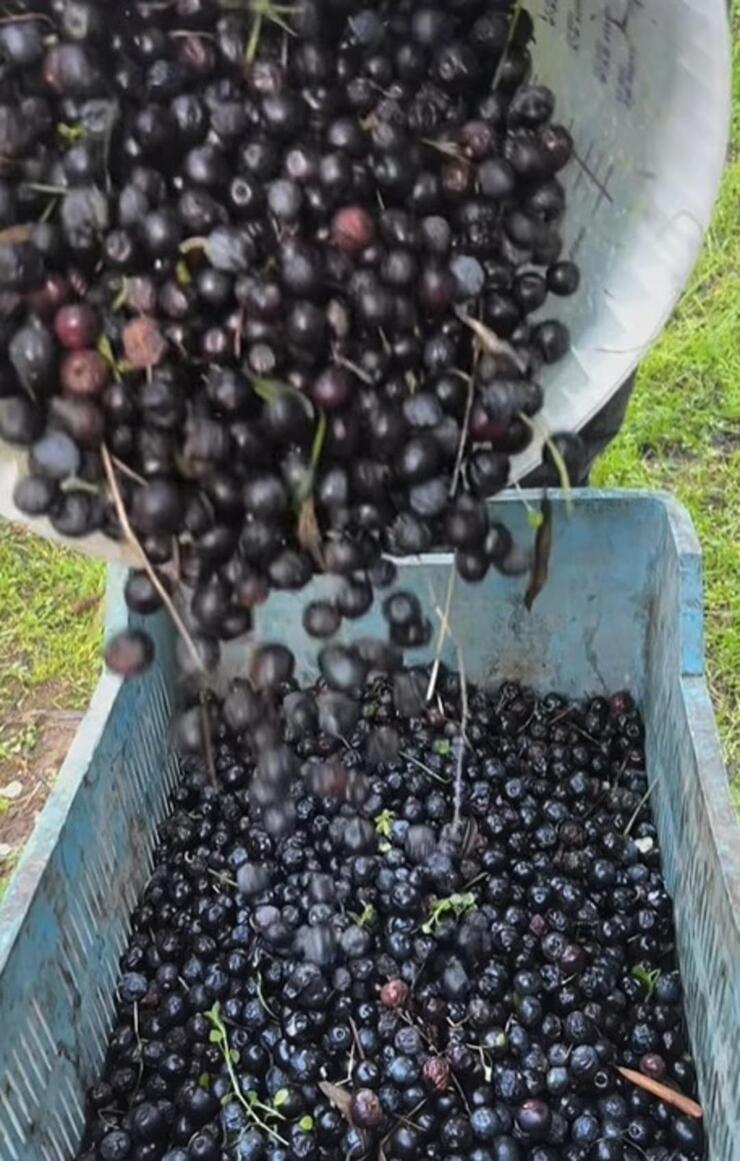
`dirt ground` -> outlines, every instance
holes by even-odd
[[[2,894],[2,881],[13,869],[43,807],[83,716],[82,712],[71,710],[50,710],[26,705],[17,714],[5,714],[0,730],[15,741],[8,748],[10,752],[0,763],[0,894]]]

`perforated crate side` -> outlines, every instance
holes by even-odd
[[[647,763],[653,812],[660,839],[665,880],[674,903],[678,953],[688,1025],[708,1135],[710,1161],[736,1161],[740,1154],[740,1072],[737,1049],[740,1026],[740,831],[732,802],[704,669],[701,558],[699,545],[687,514],[675,501],[665,498],[668,519],[656,547],[654,593],[649,632],[645,711]]]
[[[101,1067],[113,1017],[119,957],[128,939],[131,911],[149,873],[157,827],[165,815],[178,767],[167,745],[174,676],[170,628],[162,621],[149,626],[156,640],[157,662],[145,679],[126,683],[104,676],[0,908],[0,1161],[70,1161],[78,1146],[84,1123],[84,1092]],[[126,621],[119,574],[111,577],[108,626],[119,627]]]

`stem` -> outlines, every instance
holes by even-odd
[[[474,332],[484,349],[494,355],[503,355],[513,362],[522,375],[526,373],[526,364],[513,346],[508,342],[500,338],[494,331],[479,320],[466,313],[461,308],[455,311],[461,322]]]
[[[61,186],[42,183],[31,182],[29,183],[24,183],[24,188],[31,191],[50,195],[63,197],[69,193],[69,189]]]
[[[266,1132],[281,1144],[287,1146],[288,1142],[258,1117],[254,1109],[241,1091],[234,1069],[228,1037],[227,1027],[221,1022],[222,1039],[220,1045],[235,1097],[242,1105],[250,1118],[257,1124],[259,1128]]]
[[[0,26],[24,22],[37,21],[43,21],[47,23],[54,29],[56,29],[55,24],[48,15],[40,13],[26,13],[0,18]]]
[[[101,447],[101,458],[106,475],[115,509],[124,535],[139,556],[142,565],[168,612],[177,630],[180,634],[194,662],[197,671],[206,674],[200,657],[190,634],[174,604],[131,526],[116,478],[115,471],[110,453],[104,443]]]
[[[456,641],[459,674],[461,683],[461,707],[462,713],[460,729],[460,744],[455,775],[454,788],[453,826],[456,831],[459,827],[461,820],[462,798],[462,781],[464,754],[467,743],[466,734],[469,708],[466,676],[462,650]]]
[[[278,1017],[268,1004],[264,996],[261,972],[257,966],[256,971],[256,986],[258,1000],[263,1009],[274,1021],[278,1022]]]
[[[211,33],[202,30],[190,29],[175,29],[168,33],[169,37],[173,39],[183,39],[194,38],[205,39],[215,43],[217,38]]]
[[[205,250],[208,240],[205,236],[192,236],[181,243],[179,247],[180,253],[185,254],[195,251]]]
[[[254,61],[256,57],[260,42],[264,19],[264,15],[262,11],[258,10],[255,15],[248,44],[245,53],[246,64],[251,65]]]
[[[126,476],[139,485],[144,487],[146,480],[117,457],[111,455],[111,459],[117,471]]]
[[[518,417],[530,430],[535,435],[542,439],[549,450],[558,473],[560,485],[566,497],[566,509],[569,515],[572,513],[572,500],[571,493],[572,489],[568,469],[564,459],[551,436],[542,424],[519,411]]]
[[[515,35],[518,22],[522,7],[522,0],[516,0],[516,2],[509,27],[507,39],[502,55],[496,69],[491,86],[491,92],[496,90]]]
[[[647,802],[656,784],[657,778],[650,785],[635,809],[623,833],[624,838],[628,837],[643,807]]]
[[[451,498],[455,497],[459,483],[467,440],[470,420],[474,398],[474,378],[472,374],[468,379],[468,390],[464,415],[457,455],[449,494]]]
[[[199,696],[203,735],[204,751],[209,778],[212,786],[217,787],[218,783],[216,772],[210,729],[210,724],[207,704],[204,692],[201,690]]]
[[[405,752],[400,751],[398,755],[413,765],[420,769],[433,779],[445,785],[449,785],[449,780],[444,778],[422,762]]]
[[[435,657],[426,696],[427,703],[432,700],[436,688],[441,662],[441,655],[449,628],[449,620],[456,579],[456,569],[453,561],[450,569],[444,608],[440,618],[440,626]]]

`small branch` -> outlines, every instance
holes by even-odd
[[[112,463],[117,471],[126,476],[134,482],[141,486],[146,485],[146,480],[117,457],[111,456]]]
[[[430,768],[430,767],[406,752],[400,751],[398,755],[424,772],[430,777],[444,785],[449,785],[450,780],[444,778]]]
[[[104,443],[101,447],[101,457],[116,512],[124,535],[139,556],[142,565],[162,601],[185,644],[198,672],[205,674],[204,666],[190,634],[167,590],[163,584],[131,526],[119,488],[112,459],[107,447]]]
[[[218,783],[215,765],[211,735],[210,730],[210,723],[206,698],[203,689],[199,693],[201,721],[202,725],[204,754],[210,782],[212,786],[217,787]]]
[[[460,729],[460,744],[457,759],[454,788],[453,827],[458,830],[461,820],[462,798],[462,781],[464,754],[467,743],[467,727],[469,710],[467,684],[463,653],[459,644],[455,642],[457,651],[459,675],[461,684],[461,709],[462,713]]]
[[[479,320],[466,313],[461,309],[456,309],[458,319],[475,334],[483,348],[489,353],[495,355],[502,355],[510,359],[523,375],[526,371],[526,364],[513,346],[508,342],[500,338],[494,331]]]
[[[624,838],[629,837],[631,831],[639,816],[640,812],[647,802],[656,784],[657,780],[656,778],[649,786],[634,811],[623,833]]]
[[[468,380],[468,390],[457,455],[449,493],[451,498],[455,496],[459,483],[467,440],[475,392],[474,381],[474,375],[469,375]]]
[[[522,7],[522,0],[516,0],[516,2],[509,26],[507,40],[502,54],[497,66],[491,86],[491,91],[495,92],[498,87],[499,82],[513,42]]]
[[[530,430],[536,436],[542,439],[551,455],[559,477],[560,486],[566,497],[566,510],[569,516],[572,512],[572,498],[571,494],[572,488],[568,469],[564,459],[553,439],[542,424],[521,412],[517,416]]]
[[[48,15],[40,13],[24,13],[0,18],[0,26],[25,22],[40,21],[48,23],[52,29],[56,30],[56,26],[53,21]]]
[[[450,567],[444,610],[440,612],[440,626],[435,655],[425,701],[430,702],[434,695],[438,678],[445,639],[449,631],[449,620],[456,579],[456,569],[453,561]],[[436,598],[432,589],[432,597],[436,607]]]
[[[214,42],[217,40],[216,36],[206,31],[194,29],[175,29],[168,33],[169,37],[173,39],[187,39],[192,38],[205,39]]]
[[[703,1110],[698,1103],[673,1089],[638,1072],[618,1065],[616,1070],[628,1081],[678,1110],[685,1115],[698,1119],[703,1118]]]
[[[373,380],[371,375],[366,372],[354,362],[340,354],[334,352],[333,357],[333,361],[338,365],[350,371],[362,382],[369,386],[373,386]]]
[[[460,743],[458,751],[454,784],[454,796],[453,827],[456,832],[459,828],[461,820],[462,800],[462,779],[464,755],[467,744],[467,728],[469,712],[468,693],[463,651],[449,625],[448,616],[436,603],[433,607],[443,629],[445,628],[455,646],[457,655],[459,676],[461,684],[461,706]]]
[[[361,1043],[358,1030],[354,1019],[350,1017],[349,1020],[350,1027],[352,1031],[354,1042],[361,1060],[365,1060],[366,1056]]]

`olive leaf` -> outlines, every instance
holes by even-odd
[[[541,509],[541,520],[537,529],[535,541],[535,547],[530,582],[525,597],[525,606],[530,612],[537,597],[542,591],[547,583],[552,545],[552,508],[546,492],[543,497]]]
[[[318,1087],[336,1109],[350,1124],[352,1123],[351,1112],[351,1097],[349,1093],[337,1086],[327,1081],[320,1081]]]
[[[320,569],[325,569],[325,561],[321,534],[318,523],[313,495],[309,495],[301,504],[298,520],[297,536],[300,546],[309,554]]]

